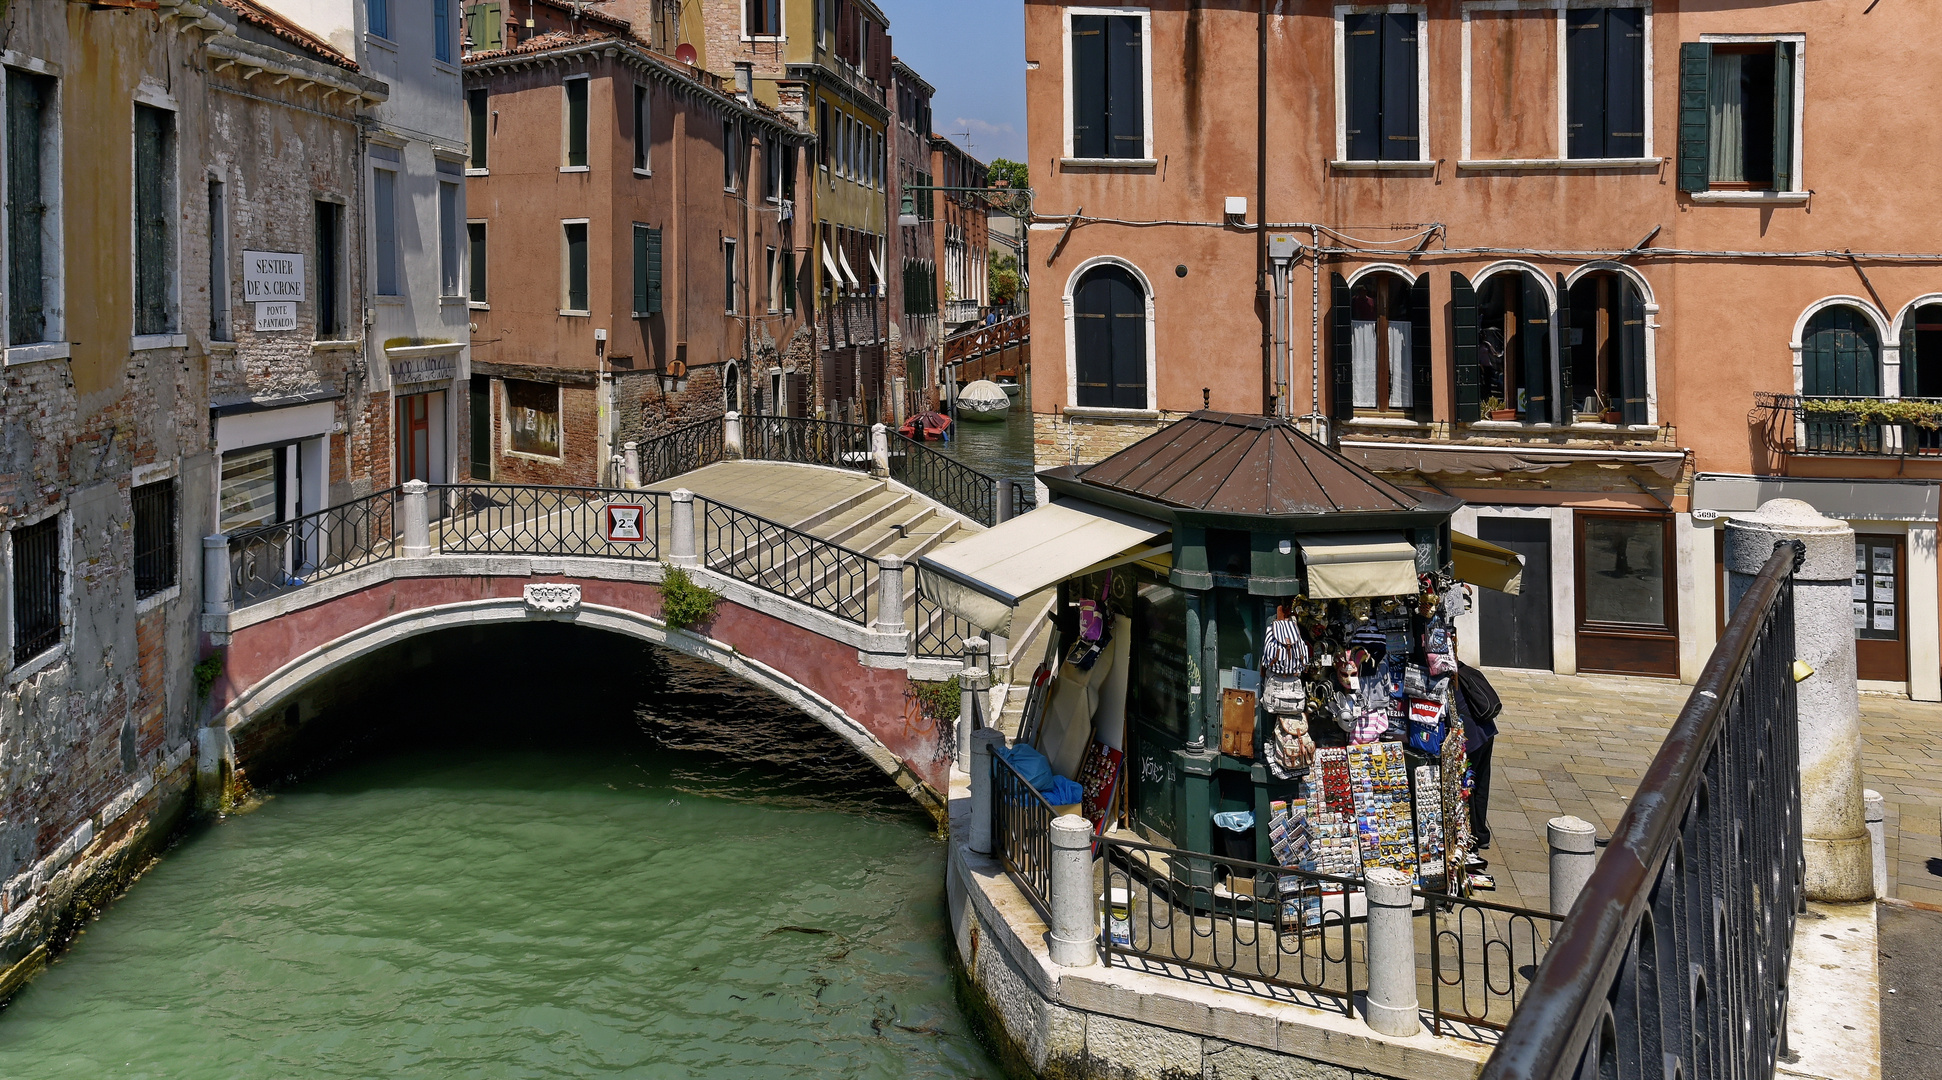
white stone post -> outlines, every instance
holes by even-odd
[[[960,712],[957,725],[956,760],[961,768],[969,768],[972,742],[973,720],[983,692],[989,688],[989,670],[983,666],[985,643],[983,638],[971,637],[963,640],[963,668],[960,675]]]
[[[1374,867],[1365,872],[1368,956],[1365,1018],[1370,1027],[1383,1034],[1401,1037],[1415,1036],[1419,1031],[1415,936],[1412,923],[1413,905],[1409,875],[1390,867]]]
[[[1011,481],[1001,478],[996,481],[996,495],[995,522],[1001,523],[1013,518],[1015,512],[1013,487]]]
[[[992,755],[1004,752],[1007,737],[997,728],[985,728],[973,733],[970,761],[970,788],[971,796],[970,851],[989,856],[994,850],[992,828]]]
[[[889,459],[888,430],[884,424],[878,423],[871,427],[871,448],[873,471],[880,476],[889,476]]]
[[[623,443],[622,486],[627,489],[637,489],[641,487],[641,465],[638,444],[635,440]]]
[[[1595,826],[1575,816],[1559,816],[1548,822],[1550,912],[1560,915],[1568,914],[1592,872],[1598,859]]]
[[[406,558],[428,557],[432,552],[429,537],[428,484],[420,480],[411,480],[402,485],[402,546],[401,555]]]
[[[229,539],[226,534],[204,536],[203,583],[203,612],[210,615],[224,615],[231,611],[233,582]]]
[[[669,561],[672,565],[683,568],[693,568],[699,565],[696,540],[695,493],[686,489],[675,489],[670,495],[672,510],[672,546]]]
[[[877,587],[878,599],[877,632],[883,634],[903,634],[906,628],[904,619],[905,567],[903,557],[893,554],[878,557]]]
[[[738,411],[729,411],[724,418],[724,457],[731,459],[741,459],[744,453],[743,446],[742,417]]]
[[[1800,500],[1780,499],[1764,503],[1756,513],[1728,521],[1725,542],[1729,596],[1735,608],[1778,543],[1799,540],[1805,547],[1805,557],[1794,577],[1795,653],[1814,673],[1797,684],[1802,836],[1807,898],[1820,901],[1857,902],[1873,898],[1872,853],[1864,812],[1855,634],[1852,619],[1854,532],[1845,522],[1825,517]]]
[[[1874,893],[1877,899],[1889,898],[1889,880],[1885,841],[1885,799],[1879,792],[1869,789],[1864,791],[1865,820],[1871,843]]]
[[[1048,885],[1051,920],[1049,949],[1051,962],[1066,967],[1088,966],[1097,961],[1099,921],[1092,869],[1093,828],[1089,819],[1076,815],[1061,815],[1050,822],[1050,859]]]

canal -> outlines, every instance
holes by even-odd
[[[944,849],[931,820],[841,741],[801,714],[701,663],[566,625],[433,634],[409,661],[368,675],[362,697],[320,721],[329,759],[273,786],[256,808],[189,832],[0,1014],[0,1076],[161,1078],[166,1077],[999,1077],[955,1002],[942,888]]]
[[[1002,479],[1030,480],[1034,472],[1034,447],[1032,418],[1030,410],[1030,373],[1020,377],[1022,391],[1014,398],[1003,422],[955,421],[950,429],[952,437],[948,442],[933,445],[946,454],[988,475]]]

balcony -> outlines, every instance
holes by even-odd
[[[1779,451],[1799,455],[1893,457],[1942,457],[1942,398],[1894,398],[1775,394],[1760,392],[1755,416],[1764,415],[1769,444]]]

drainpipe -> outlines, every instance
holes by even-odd
[[[669,215],[667,250],[664,254],[663,295],[668,348],[673,350],[675,359],[685,360],[685,314],[687,290],[685,276],[684,245],[684,229],[685,215],[677,211]],[[675,128],[670,148],[671,170],[669,191],[683,192],[683,148],[686,142],[687,109],[675,109]],[[664,391],[662,398],[663,418],[665,422],[668,402]],[[660,366],[663,372],[668,371],[668,357],[663,355]],[[666,283],[671,276],[675,285],[671,291]]]
[[[1259,10],[1257,72],[1257,169],[1256,226],[1257,251],[1256,302],[1262,316],[1262,342],[1264,393],[1264,413],[1269,411],[1265,406],[1274,397],[1273,373],[1275,352],[1274,343],[1274,313],[1268,290],[1267,193],[1268,189],[1266,156],[1268,142],[1266,113],[1268,105],[1268,0],[1261,0]]]
[[[1311,226],[1312,247],[1310,255],[1311,281],[1311,435],[1316,426],[1315,419],[1320,417],[1319,336],[1319,298],[1320,294],[1319,277],[1321,264],[1320,257],[1321,239],[1319,225]]]

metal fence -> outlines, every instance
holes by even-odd
[[[650,485],[724,460],[724,420],[717,417],[685,426],[641,442],[637,443],[641,484]]]
[[[964,652],[963,642],[966,638],[983,635],[981,630],[928,596],[922,589],[921,579],[915,593],[910,631],[912,635],[912,654],[918,658],[951,660],[962,659]]]
[[[1765,412],[1772,446],[1799,454],[1851,456],[1942,456],[1942,399],[1914,398],[1843,397],[1819,395],[1796,395],[1760,392],[1756,412]]]
[[[397,531],[397,509],[400,489],[395,487],[283,522],[243,529],[229,535],[232,603],[239,608],[392,557]]]
[[[1461,1034],[1460,1024],[1502,1031],[1524,997],[1563,917],[1543,911],[1419,890],[1428,914],[1430,945],[1430,1001],[1434,1034]]]
[[[479,484],[433,485],[430,493],[433,548],[445,554],[579,556],[656,561],[660,557],[662,532],[669,522],[666,493],[593,487]],[[641,507],[641,541],[608,541],[604,513],[609,506]]]
[[[875,564],[868,556],[736,508],[699,497],[695,499],[698,553],[702,564],[711,570],[818,609],[859,625],[867,625]]]
[[[920,442],[892,432],[889,445],[889,461],[891,478],[983,526],[989,527],[996,523],[998,481]]]
[[[1037,508],[1036,482],[1029,480],[1009,480],[1012,491],[1012,516],[1018,516]]]
[[[868,472],[872,466],[870,427],[862,424],[795,417],[756,415],[742,418],[743,455],[747,459],[829,466]]]
[[[1804,902],[1792,578],[1805,549],[1783,544],[1752,583],[1653,762],[1481,1076],[1485,1080],[1640,1080],[1648,1077],[1771,1077],[1783,1048],[1792,934]]]
[[[1054,809],[1039,791],[999,752],[990,754],[992,773],[991,810],[994,853],[1043,917],[1050,919],[1049,887],[1051,858],[1050,823],[1056,815]]]

